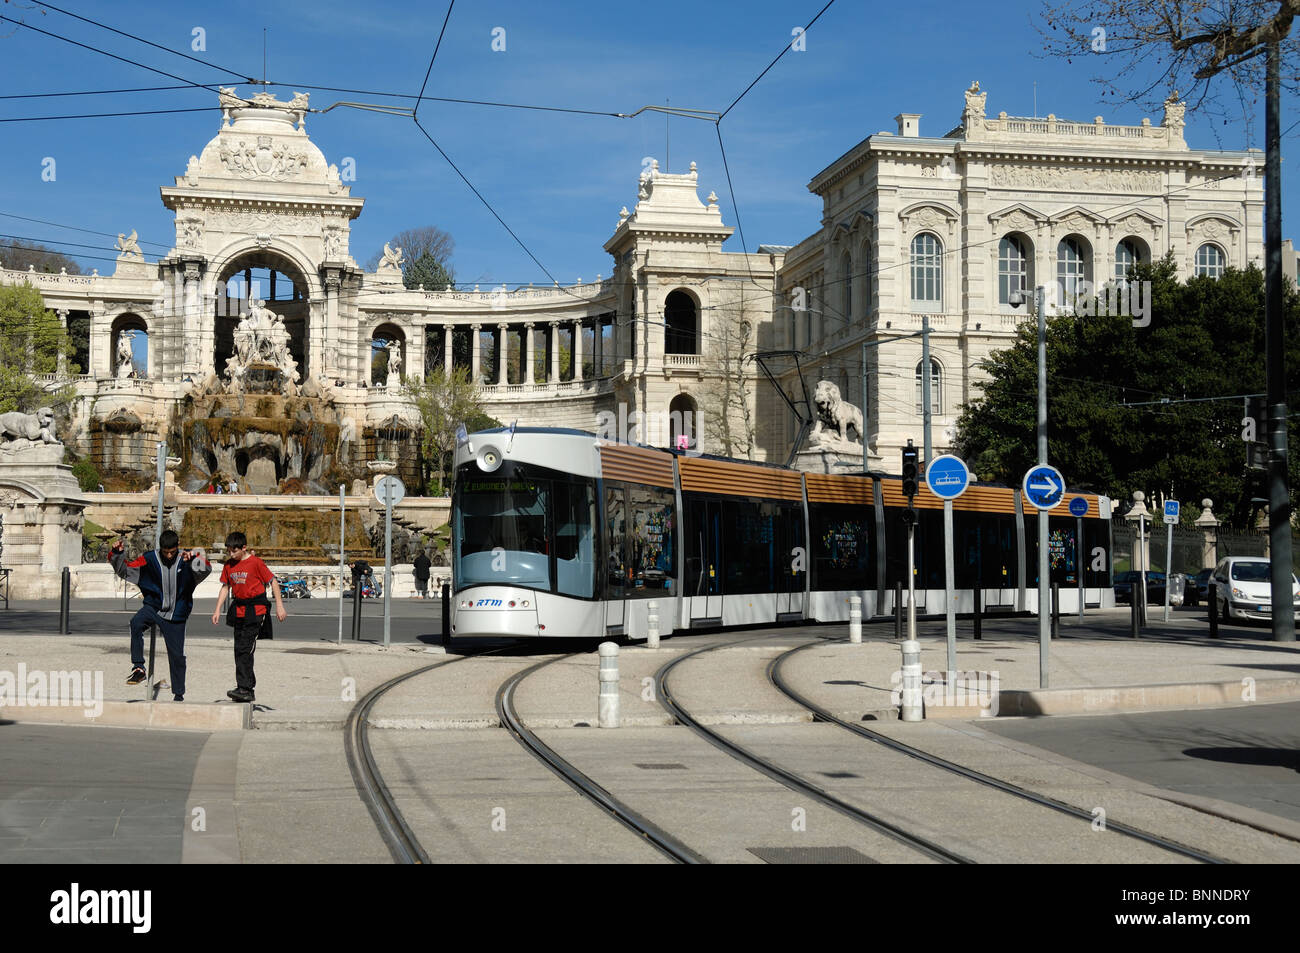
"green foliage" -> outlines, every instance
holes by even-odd
[[[454,277],[448,268],[431,253],[427,252],[403,268],[403,283],[406,288],[413,289],[423,286],[426,291],[442,290],[448,285],[454,283]]]
[[[426,485],[436,479],[445,488],[451,486],[451,465],[454,452],[457,428],[463,424],[468,432],[483,428],[480,423],[487,421],[500,426],[482,412],[478,404],[478,389],[472,382],[467,368],[459,367],[449,376],[437,373],[423,377],[403,377],[402,382],[409,398],[416,407],[421,419],[422,429],[420,446],[424,481]]]
[[[98,468],[89,458],[84,458],[72,466],[72,474],[77,480],[81,491],[95,491],[102,482],[102,477]]]
[[[73,399],[73,390],[69,384],[50,391],[35,379],[34,375],[54,374],[58,370],[59,354],[70,357],[73,349],[56,315],[46,309],[38,291],[25,281],[22,285],[0,285],[0,412],[16,411],[31,412],[46,405],[59,411]]]
[[[1219,279],[1195,278],[1179,284],[1171,258],[1135,269],[1133,279],[1152,282],[1151,325],[1138,328],[1129,317],[1060,315],[1048,319],[1047,348],[1049,456],[1073,487],[1097,491],[1126,502],[1140,488],[1153,500],[1162,494],[1195,505],[1208,496],[1220,521],[1242,527],[1249,517],[1250,498],[1263,495],[1263,473],[1246,470],[1242,433],[1243,401],[1233,400],[1128,408],[1125,403],[1263,393],[1266,389],[1263,338],[1264,280],[1259,269],[1229,270]],[[971,463],[978,478],[1016,485],[1037,459],[1037,335],[1035,322],[1024,323],[1012,348],[993,353],[982,366],[989,374],[982,397],[967,405],[958,423],[957,452]],[[1289,389],[1300,383],[1300,300],[1293,290],[1286,296],[1285,311]]]
[[[0,258],[5,268],[20,271],[26,271],[33,267],[37,273],[56,274],[64,270],[71,275],[78,275],[82,273],[80,266],[72,259],[63,254],[38,243],[13,239],[6,240],[0,250]]]

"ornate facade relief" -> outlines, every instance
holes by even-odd
[[[1159,173],[1134,170],[1085,169],[1020,165],[995,165],[990,168],[989,180],[991,187],[1037,189],[1071,192],[1116,192],[1157,194],[1162,191],[1162,178]]]
[[[258,136],[254,141],[242,139],[233,147],[224,142],[220,145],[219,158],[228,171],[244,179],[254,179],[265,178],[274,181],[285,181],[308,165],[309,155],[306,149],[286,143],[276,141],[270,136]]]

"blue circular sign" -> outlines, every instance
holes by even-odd
[[[1073,497],[1069,504],[1069,510],[1071,514],[1077,517],[1082,517],[1087,514],[1088,506],[1086,499],[1082,497]]]
[[[1049,465],[1040,465],[1030,469],[1025,475],[1022,486],[1025,497],[1034,508],[1041,510],[1049,510],[1059,504],[1064,497],[1065,483],[1064,478],[1057,469]]]
[[[951,500],[957,498],[964,492],[971,482],[969,470],[961,459],[951,454],[945,454],[937,457],[926,465],[925,480],[928,487],[933,494],[943,500]]]

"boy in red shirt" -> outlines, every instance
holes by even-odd
[[[277,620],[283,622],[287,615],[282,602],[279,587],[274,575],[260,558],[247,554],[246,536],[241,532],[233,532],[225,539],[229,557],[220,579],[222,585],[212,620],[214,625],[218,624],[228,593],[232,598],[229,622],[234,628],[234,647],[237,687],[226,694],[236,702],[252,702],[255,698],[254,652],[257,638],[269,608],[266,591],[269,584],[274,594]]]

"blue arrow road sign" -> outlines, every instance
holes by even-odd
[[[1164,503],[1164,522],[1171,524],[1175,524],[1179,522],[1180,506],[1179,501],[1173,500],[1166,500]]]
[[[1087,514],[1088,505],[1086,499],[1082,497],[1073,497],[1069,504],[1069,511],[1073,516],[1082,517]]]
[[[1030,469],[1025,475],[1022,487],[1026,498],[1036,509],[1045,510],[1053,508],[1062,500],[1066,483],[1060,472],[1050,465],[1041,465]]]
[[[927,463],[925,471],[926,484],[933,494],[943,500],[950,500],[959,497],[970,484],[970,473],[961,458],[948,454],[944,454]]]

